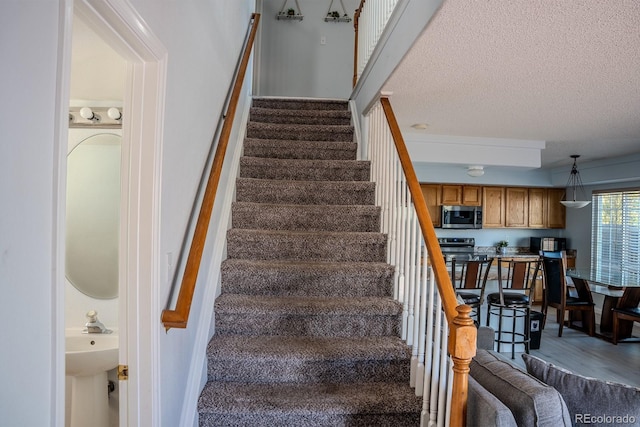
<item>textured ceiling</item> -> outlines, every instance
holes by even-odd
[[[393,92],[392,103],[403,131],[417,132],[408,127],[415,123],[428,123],[424,134],[547,141],[542,153],[542,168],[550,168],[570,163],[569,154],[581,154],[581,162],[640,152],[640,0],[444,0],[443,4],[411,51],[385,85],[384,90]]]

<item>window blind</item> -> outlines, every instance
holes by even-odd
[[[591,266],[595,271],[607,274],[611,272],[622,272],[623,276],[637,278],[640,273],[640,189],[630,191],[617,191],[594,193],[592,197],[592,219]]]

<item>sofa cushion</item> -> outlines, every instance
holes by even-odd
[[[468,427],[481,426],[488,426],[505,427],[510,426],[517,427],[517,424],[510,410],[497,398],[483,387],[470,376],[469,379],[468,396],[467,411],[467,420],[466,424]]]
[[[492,351],[478,350],[470,366],[470,374],[475,380],[510,409],[516,421],[518,426],[571,426],[571,420],[566,406],[560,394],[557,390],[525,372],[509,362],[505,357]]]
[[[578,425],[587,424],[594,426],[626,425],[637,425],[640,421],[640,388],[583,376],[571,372],[530,355],[523,354],[522,356],[529,373],[559,391],[565,401],[574,424]]]

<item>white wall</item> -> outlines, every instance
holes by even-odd
[[[59,425],[64,419],[64,381],[63,300],[57,300],[55,287],[64,282],[60,237],[55,235],[58,225],[58,199],[65,179],[58,176],[57,166],[66,152],[66,138],[61,138],[56,128],[66,115],[58,102],[69,95],[56,93],[61,81],[70,77],[62,75],[63,16],[69,0],[8,0],[3,2],[0,17],[0,92],[6,102],[0,108],[0,201],[0,287],[2,291],[4,328],[0,328],[0,363],[6,367],[0,392],[0,417],[3,425],[23,425],[36,426]],[[253,8],[253,1],[150,2],[142,0],[130,1],[168,50],[167,90],[163,141],[161,252],[177,254],[199,176]],[[165,333],[160,322],[160,312],[169,297],[170,287],[165,272],[162,283],[157,284],[161,301],[153,301],[153,331],[159,336],[158,365],[154,368],[161,380],[159,425],[180,425],[193,349],[196,345],[197,321],[205,282],[199,279],[190,325],[187,330],[175,330]],[[201,278],[215,277],[205,262]],[[215,210],[212,223],[220,220],[222,214]],[[221,189],[230,182],[227,174]],[[209,330],[209,321],[200,327]]]
[[[304,19],[300,21],[294,20],[277,20],[276,16],[283,4],[282,0],[264,0],[262,14],[260,71],[258,77],[257,90],[259,95],[268,96],[296,96],[338,98],[348,98],[351,92],[353,69],[354,30],[353,23],[324,22],[331,1],[305,0],[298,0]],[[353,19],[354,10],[359,6],[359,0],[343,0],[348,16]],[[342,12],[339,0],[335,0],[331,9]],[[295,8],[295,1],[289,0],[285,9],[291,7]],[[321,45],[321,37],[326,37],[326,44]]]
[[[172,329],[166,334],[160,320],[161,309],[170,304],[171,280],[201,173],[248,25],[254,2],[217,0],[190,2],[150,2],[143,0],[131,0],[132,3],[168,51],[167,87],[162,155],[160,263],[161,267],[160,300],[158,310],[153,316],[158,321],[152,325],[159,338],[159,364],[157,372],[160,378],[159,424],[165,426],[184,425],[183,411],[195,414],[198,389],[193,390],[193,384],[200,385],[203,365],[191,366],[203,358],[209,333],[210,319],[201,322],[201,315],[212,311],[213,301],[204,302],[208,287],[217,286],[218,265],[208,262],[214,251],[210,240],[205,249],[196,287],[187,329]],[[223,216],[221,210],[222,200],[217,198],[209,230],[216,229]],[[231,182],[228,171],[231,165],[227,165],[219,186],[218,196]],[[235,128],[227,155],[234,151]],[[245,84],[245,95],[251,83],[250,69]],[[167,266],[167,254],[171,254],[173,268]],[[241,104],[237,111],[244,110]]]
[[[2,327],[0,331],[0,365],[5,367],[0,394],[0,421],[3,425],[52,426],[61,415],[55,413],[56,395],[64,392],[64,372],[58,372],[63,362],[63,351],[55,333],[64,326],[55,322],[61,318],[56,311],[62,308],[55,299],[55,285],[62,279],[57,251],[58,239],[55,235],[58,219],[56,199],[60,181],[55,166],[61,149],[66,155],[66,140],[61,141],[55,129],[60,119],[56,115],[56,90],[59,79],[58,61],[62,59],[57,53],[60,43],[60,0],[9,0],[2,3],[0,18],[0,91],[4,101],[0,107],[0,231],[0,288],[2,292]]]

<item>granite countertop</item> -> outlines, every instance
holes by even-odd
[[[497,253],[495,246],[490,246],[486,247],[478,246],[476,249],[475,255],[485,255],[489,258],[500,258],[504,257],[511,258],[515,258],[520,257],[524,258],[531,257],[535,257],[539,254],[531,253],[529,247],[507,247],[506,253]],[[575,250],[567,249],[567,258],[575,258],[576,256]]]

